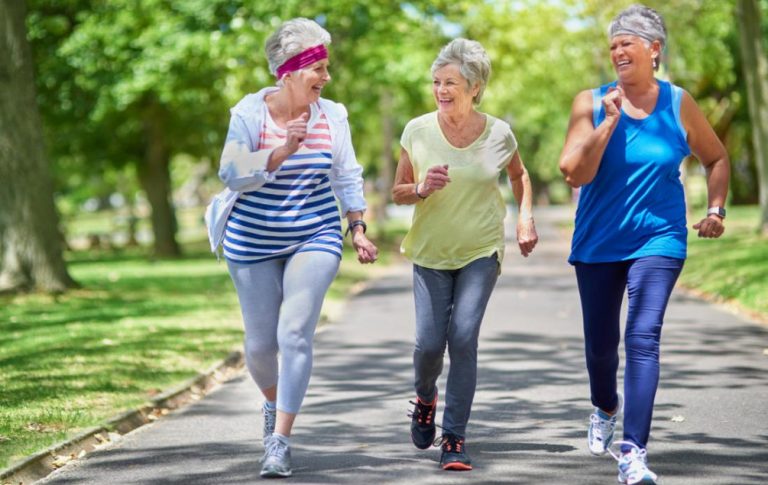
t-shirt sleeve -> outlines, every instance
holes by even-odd
[[[407,151],[409,155],[412,155],[412,143],[413,123],[409,122],[405,127],[401,136],[400,141],[401,146]]]
[[[510,158],[517,151],[518,145],[517,141],[514,134],[510,128],[508,128],[505,138],[505,142],[509,152]]]
[[[504,122],[500,122],[498,134],[496,140],[499,140],[493,145],[498,147],[497,159],[498,167],[501,170],[506,168],[510,162],[518,147],[517,141],[509,125]]]

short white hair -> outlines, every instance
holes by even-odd
[[[448,65],[453,64],[458,66],[461,74],[467,82],[470,89],[474,84],[479,84],[479,90],[473,99],[473,104],[479,104],[481,100],[490,76],[491,70],[491,64],[489,56],[483,47],[479,42],[462,38],[458,38],[453,40],[442,48],[432,65],[431,70],[432,75],[439,69]]]
[[[666,45],[667,30],[663,19],[657,11],[651,8],[638,4],[634,4],[617,14],[611,22],[608,28],[609,40],[618,35],[634,35],[642,38],[650,43],[654,41],[659,41],[662,48]]]
[[[306,18],[294,18],[283,23],[266,41],[265,50],[270,72],[275,75],[279,67],[292,57],[307,49],[321,44],[326,46],[331,43],[331,36],[326,30],[314,21]]]

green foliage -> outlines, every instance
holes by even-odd
[[[106,2],[31,0],[29,20],[30,36],[36,50],[40,99],[63,195],[79,198],[89,190],[95,195],[116,189],[131,174],[102,178],[103,173],[135,162],[145,151],[144,123],[147,117],[162,117],[168,128],[167,138],[173,153],[216,160],[226,128],[227,109],[245,94],[274,83],[263,54],[264,39],[284,20],[298,16],[314,18],[331,32],[331,81],[324,94],[348,105],[356,150],[369,178],[381,173],[387,156],[399,153],[398,136],[408,119],[433,109],[428,70],[440,47],[452,36],[461,35],[481,41],[492,56],[493,74],[482,109],[511,122],[538,192],[557,192],[563,181],[556,167],[573,97],[580,91],[614,79],[605,31],[612,16],[635,0],[582,0],[491,2],[414,1],[409,3],[336,0],[267,2],[239,0],[193,0],[173,3],[160,0],[110,0]],[[739,175],[734,179],[736,200],[748,201],[755,192],[754,173],[732,2],[713,0],[648,0],[666,19],[669,35],[664,74],[693,94],[726,145]],[[388,124],[395,126],[391,137],[385,133]],[[768,33],[767,14],[762,23]],[[768,12],[768,0],[760,1]]]
[[[729,208],[725,234],[721,238],[714,240],[697,238],[694,231],[689,232],[689,256],[680,279],[682,284],[727,301],[734,301],[742,308],[768,315],[768,240],[755,231],[755,222],[759,217],[759,207],[755,205]]]

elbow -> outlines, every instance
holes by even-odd
[[[574,189],[581,187],[583,184],[579,181],[570,176],[566,175],[565,177],[565,181],[567,185]]]
[[[566,166],[561,163],[559,168],[564,177],[565,182],[572,188],[579,188],[582,184]]]

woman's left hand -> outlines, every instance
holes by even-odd
[[[353,236],[352,243],[353,241],[353,246],[357,253],[359,262],[363,264],[369,263],[373,263],[377,260],[378,250],[376,246],[367,238],[363,232],[356,232]]]
[[[716,215],[710,215],[703,219],[698,223],[693,225],[693,229],[698,230],[698,237],[703,238],[719,238],[724,232],[725,228],[722,220]]]
[[[532,252],[538,241],[538,237],[534,221],[531,217],[530,219],[518,220],[517,227],[517,239],[521,253],[525,258]]]

